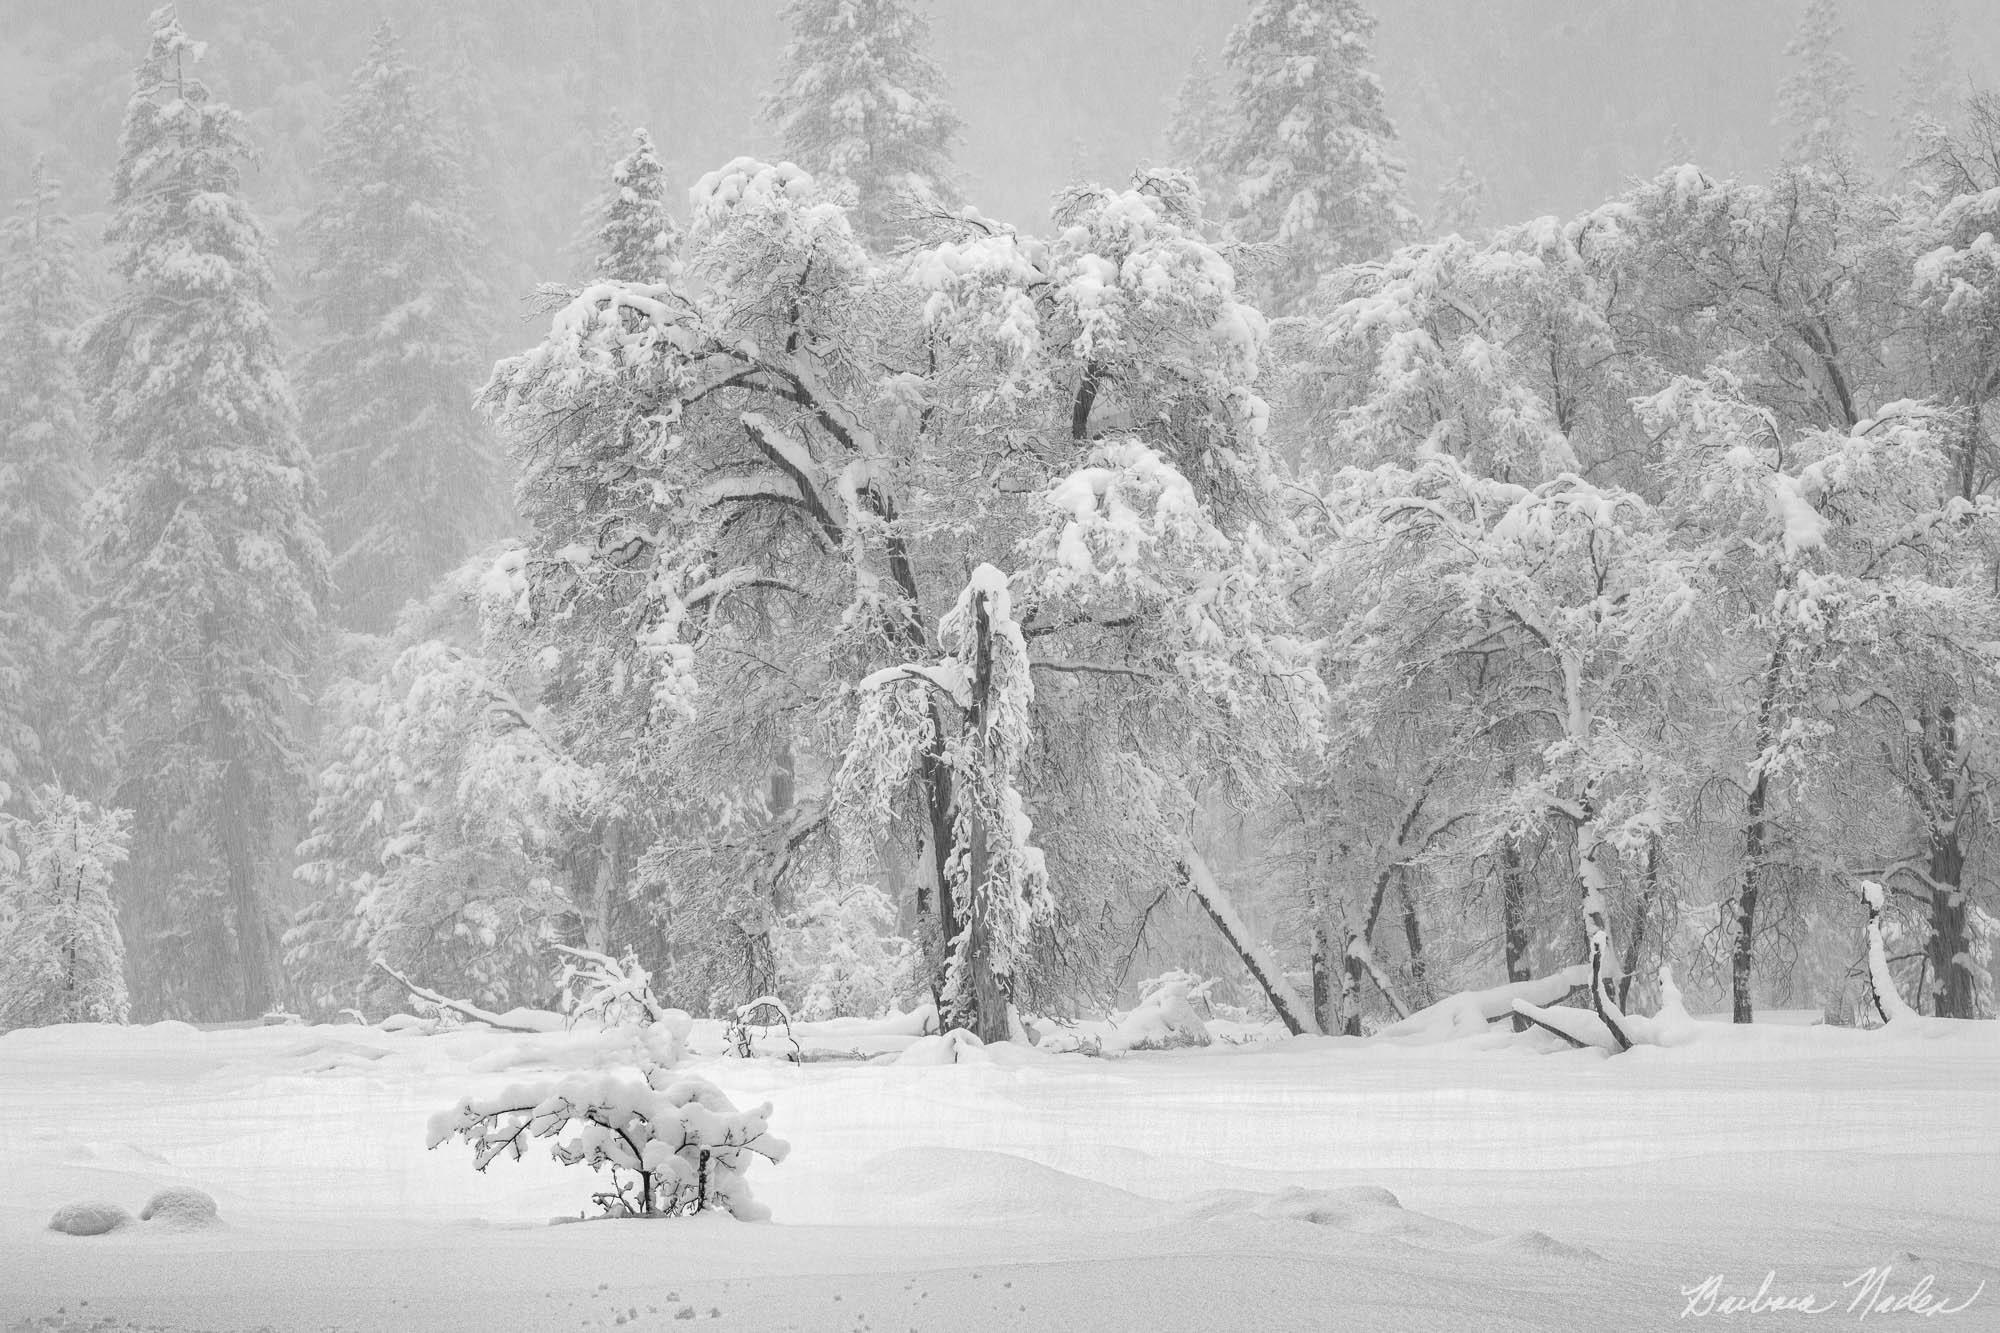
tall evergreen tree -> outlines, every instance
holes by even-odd
[[[1845,26],[1836,0],[1810,0],[1784,53],[1794,66],[1779,87],[1777,123],[1787,131],[1785,158],[1791,161],[1829,162],[1850,157],[1855,147],[1854,110],[1857,97],[1857,76],[1853,62],[1840,50]]]
[[[609,189],[594,211],[590,247],[594,276],[618,281],[653,282],[661,280],[680,242],[680,230],[670,211],[667,177],[648,130],[638,126],[631,131],[631,147],[609,170]]]
[[[59,770],[75,772],[65,718],[73,714],[64,685],[74,678],[63,657],[79,611],[80,510],[89,485],[86,437],[71,345],[82,311],[70,222],[62,211],[59,184],[37,160],[28,193],[0,231],[0,418],[0,787],[46,781]]]
[[[914,200],[953,198],[951,150],[962,124],[946,97],[943,75],[928,53],[929,23],[907,0],[789,0],[785,14],[791,34],[777,88],[765,103],[764,116],[780,133],[784,156],[815,176],[823,186],[851,191],[858,205],[852,216],[861,238],[876,249],[896,242]]]
[[[1358,0],[1259,0],[1227,40],[1223,60],[1235,83],[1231,114],[1210,154],[1215,176],[1223,186],[1223,219],[1241,241],[1276,243],[1282,255],[1263,275],[1268,311],[1281,314],[1296,307],[1323,275],[1341,264],[1378,257],[1406,238],[1417,221],[1405,198],[1404,165],[1395,154],[1396,130],[1385,112],[1381,85],[1369,66],[1375,18]]]
[[[1487,190],[1486,181],[1461,157],[1454,174],[1439,188],[1432,229],[1440,236],[1455,234],[1476,237],[1484,230],[1484,206]]]
[[[1206,53],[1197,51],[1178,90],[1171,110],[1166,139],[1169,158],[1174,165],[1195,172],[1205,191],[1214,188],[1212,154],[1221,141],[1225,118],[1213,71]]]
[[[306,360],[301,377],[310,444],[325,495],[324,516],[341,619],[357,629],[384,630],[402,605],[496,531],[500,509],[497,452],[471,401],[486,367],[470,333],[481,288],[468,261],[476,247],[462,208],[464,185],[459,154],[421,90],[391,27],[380,26],[332,127],[320,173],[323,196],[304,227],[313,254],[307,310],[320,321],[321,338]]]
[[[1912,34],[1909,52],[1899,68],[1899,83],[1895,112],[1897,137],[1903,166],[1913,165],[1926,157],[1957,116],[1962,98],[1964,74],[1956,53],[1961,37],[1957,30],[1955,11],[1948,0],[1929,0],[1923,21]]]
[[[268,898],[274,837],[300,804],[303,777],[293,723],[326,589],[326,554],[313,513],[318,496],[268,314],[272,275],[263,228],[239,194],[241,164],[250,154],[242,115],[214,99],[191,69],[202,54],[169,5],[155,12],[123,124],[108,233],[124,287],[86,339],[85,363],[107,466],[106,521],[96,545],[102,583],[84,619],[87,673],[102,690],[101,714],[119,744],[117,803],[134,809],[132,884],[124,904],[135,1010],[203,1020],[264,1011],[281,993]]]

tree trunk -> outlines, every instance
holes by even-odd
[[[938,742],[924,751],[919,762],[919,776],[927,822],[930,859],[928,882],[920,878],[917,893],[918,933],[934,1002],[943,1013],[942,996],[960,927],[957,908],[948,871],[952,843],[954,786],[951,771],[941,752],[944,720],[934,701],[931,707],[932,731]]]
[[[615,905],[620,893],[620,875],[619,858],[621,854],[624,821],[616,815],[607,819],[600,837],[595,872],[591,919],[586,924],[585,937],[587,947],[604,954],[614,955],[613,924]]]
[[[248,779],[239,759],[226,763],[218,831],[235,930],[243,1012],[245,1018],[258,1018],[272,1009],[277,998],[275,984],[274,939],[258,881],[258,854],[252,834]]]
[[[1976,995],[1972,976],[1959,960],[1970,955],[1967,897],[1962,889],[1965,854],[1959,831],[1956,769],[1958,746],[1955,710],[1946,704],[1921,713],[1922,756],[1928,788],[1927,797],[1928,864],[1931,934],[1927,949],[1933,981],[1934,1014],[1941,1017],[1968,1019],[1976,1016]]]
[[[975,809],[969,817],[968,862],[968,881],[971,886],[968,929],[969,933],[955,1011],[961,1023],[987,1044],[1007,1041],[1011,1034],[1007,1019],[1010,997],[994,967],[992,957],[991,886],[987,879],[989,864],[988,831],[983,813]]]
[[[1757,908],[1767,846],[1768,780],[1764,760],[1775,740],[1777,693],[1781,678],[1786,643],[1782,634],[1765,671],[1758,711],[1756,776],[1746,801],[1742,881],[1737,899],[1736,934],[1732,971],[1733,1021],[1744,1025],[1752,1021],[1752,986]]]
[[[1298,1035],[1312,1030],[1310,1009],[1293,991],[1269,953],[1252,940],[1224,890],[1190,842],[1182,847],[1183,868],[1190,888],[1218,930],[1262,990],[1290,1034]]]
[[[1409,960],[1412,995],[1418,1008],[1427,1003],[1430,997],[1426,976],[1426,963],[1420,921],[1414,896],[1410,893],[1407,870],[1399,870],[1397,878],[1407,953]]]
[[[1617,1000],[1621,1009],[1628,1007],[1632,982],[1636,974],[1652,907],[1659,890],[1661,848],[1660,839],[1656,836],[1649,839],[1644,889],[1635,910],[1633,930],[1625,951],[1623,973],[1619,980]]]
[[[1605,840],[1595,819],[1594,802],[1587,793],[1579,802],[1585,817],[1577,827],[1578,877],[1591,971],[1591,993],[1594,1009],[1609,1031],[1620,1051],[1631,1046],[1623,1027],[1623,1014],[1610,992],[1608,968],[1616,963],[1611,937],[1607,896],[1612,883],[1615,852]]]
[[[1520,983],[1531,979],[1527,922],[1527,882],[1518,839],[1510,833],[1503,838],[1501,850],[1501,893],[1505,963],[1508,983]],[[1517,1014],[1512,1018],[1515,1031],[1525,1031],[1530,1025],[1527,1019]]]
[[[1322,853],[1316,850],[1308,861],[1307,892],[1312,932],[1311,956],[1313,1013],[1319,1032],[1330,1033],[1335,1030],[1332,977],[1332,945],[1329,919],[1331,912],[1330,894],[1322,869]]]

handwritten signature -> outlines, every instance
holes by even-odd
[[[1711,1274],[1697,1285],[1680,1289],[1687,1303],[1680,1315],[1681,1319],[1786,1312],[1817,1315],[1840,1311],[1864,1320],[1871,1315],[1909,1314],[1931,1316],[1955,1314],[1969,1307],[1983,1292],[1984,1281],[1960,1301],[1934,1289],[1934,1277],[1927,1275],[1906,1286],[1890,1287],[1893,1266],[1869,1267],[1841,1285],[1846,1297],[1823,1297],[1813,1292],[1787,1293],[1776,1289],[1776,1271],[1768,1271],[1754,1293],[1732,1294],[1724,1291],[1724,1274]]]

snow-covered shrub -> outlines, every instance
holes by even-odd
[[[667,1009],[652,992],[650,972],[629,955],[619,959],[592,950],[556,945],[556,951],[568,957],[558,978],[563,1007],[573,1022],[595,1016],[605,1027],[666,1021],[679,1011]]]
[[[777,1164],[788,1154],[789,1144],[768,1134],[769,1103],[742,1112],[714,1085],[698,1077],[676,1076],[664,1067],[653,1067],[643,1079],[599,1071],[571,1073],[558,1080],[514,1085],[491,1097],[469,1098],[430,1119],[427,1145],[434,1149],[452,1137],[461,1137],[474,1148],[476,1169],[483,1171],[496,1157],[523,1157],[530,1138],[555,1138],[574,1126],[576,1131],[552,1145],[551,1153],[559,1162],[611,1168],[612,1188],[593,1196],[609,1216],[672,1216],[720,1209],[743,1221],[766,1220],[770,1211],[753,1200],[743,1177],[753,1153]]]
[[[1172,971],[1141,984],[1141,1002],[1120,1021],[1104,1042],[1111,1049],[1144,1050],[1210,1045],[1211,1038],[1204,1021],[1194,1009],[1192,1001],[1203,996],[1214,980],[1203,980],[1183,971]]]
[[[796,1015],[803,1020],[820,1020],[839,1016],[876,1017],[888,1011],[913,990],[916,952],[914,942],[893,933],[898,911],[893,900],[876,885],[864,884],[837,889],[830,885],[815,885],[809,897],[772,932],[779,973],[788,993],[800,996]]]
[[[0,876],[0,899],[5,899],[7,924],[0,937],[0,1029],[71,1022],[125,1022],[129,1015],[124,949],[111,896],[111,868],[127,857],[129,811],[103,811],[51,786],[36,800],[33,820],[21,828],[19,869]]]

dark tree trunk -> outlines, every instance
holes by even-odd
[[[1222,888],[1191,844],[1183,848],[1182,869],[1190,889],[1226,942],[1264,993],[1290,1034],[1299,1035],[1307,1032],[1311,1017],[1304,1003],[1295,996],[1285,978],[1274,973],[1251,941],[1242,935],[1242,925]]]
[[[1732,968],[1733,1021],[1742,1025],[1752,1022],[1752,990],[1758,903],[1768,845],[1767,817],[1769,790],[1764,760],[1776,738],[1778,688],[1781,680],[1786,643],[1781,635],[1764,673],[1757,723],[1757,773],[1746,801],[1742,877],[1736,904],[1736,935]]]
[[[1926,792],[1931,932],[1927,950],[1933,981],[1934,1014],[1941,1017],[1968,1018],[1976,1017],[1976,994],[1971,973],[1957,960],[1970,954],[1967,898],[1962,889],[1965,855],[1958,827],[1958,786],[1956,772],[1958,745],[1955,709],[1947,705],[1925,710],[1921,717],[1922,755]]]
[[[1509,833],[1503,840],[1500,853],[1503,942],[1508,983],[1515,983],[1531,979],[1527,922],[1527,880],[1518,839]],[[1512,1018],[1515,1031],[1526,1031],[1530,1022],[1518,1013]]]
[[[1426,979],[1426,963],[1421,926],[1415,899],[1409,888],[1407,872],[1398,872],[1398,893],[1402,910],[1402,919],[1410,969],[1412,1000],[1419,1007],[1429,1002],[1430,994]]]
[[[1330,929],[1331,902],[1320,853],[1315,852],[1308,864],[1307,896],[1311,918],[1311,939],[1312,1003],[1315,1020],[1321,1033],[1332,1033],[1335,1029],[1332,971],[1332,935]]]

